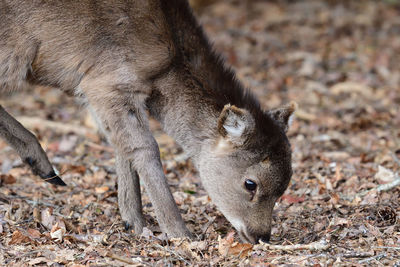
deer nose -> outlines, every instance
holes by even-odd
[[[257,243],[259,243],[259,241],[263,241],[261,242],[268,243],[270,240],[270,236],[271,236],[269,232],[268,234],[257,237]]]

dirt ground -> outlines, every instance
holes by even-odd
[[[151,205],[145,193],[143,199],[149,226],[140,238],[125,230],[118,212],[113,151],[97,133],[90,116],[71,99],[55,89],[37,88],[31,92],[1,98],[0,103],[38,136],[50,159],[62,174],[67,187],[54,187],[35,177],[12,150],[0,140],[0,266],[120,266],[251,265],[366,266],[381,265],[400,266],[400,176],[400,5],[395,1],[230,1],[194,1],[208,3],[197,7],[197,14],[210,38],[236,71],[238,76],[259,98],[266,109],[295,100],[299,105],[295,120],[288,134],[292,143],[294,175],[288,189],[275,207],[271,244],[253,245],[240,243],[236,232],[210,201],[199,181],[197,172],[178,146],[162,132],[156,122],[150,123],[160,145],[165,172],[177,203],[189,228],[196,236],[196,240],[174,239],[168,241],[160,234]]]

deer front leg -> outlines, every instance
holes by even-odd
[[[88,95],[89,103],[96,115],[101,121],[105,130],[109,135],[108,139],[113,145],[116,150],[117,158],[117,172],[119,176],[119,203],[122,217],[129,222],[142,224],[141,208],[139,182],[133,174],[135,170],[143,182],[155,211],[161,230],[172,237],[176,237],[191,236],[185,225],[166,181],[160,159],[160,155],[158,146],[148,127],[148,121],[143,102],[135,101],[130,100],[127,104],[127,98],[122,96],[118,93],[114,94],[104,94],[109,98],[98,100],[96,94],[92,95],[93,99]]]
[[[126,230],[133,228],[136,234],[141,234],[145,225],[145,220],[143,216],[139,177],[133,166],[132,160],[120,156],[116,153],[116,171],[118,179],[118,203],[120,214],[124,223]],[[92,107],[89,104],[89,111],[97,123],[101,131],[110,143],[112,143],[110,130],[106,128],[102,121]]]
[[[17,151],[23,161],[29,165],[34,173],[38,175],[47,182],[57,185],[67,185],[56,174],[44,151],[38,141],[36,137],[9,114],[0,105],[0,136],[13,148]]]
[[[145,222],[142,211],[142,206],[140,186],[138,174],[133,168],[131,160],[126,160],[118,155],[116,157],[116,170],[118,178],[118,202],[120,213],[126,229],[133,227],[136,234],[141,234],[144,226],[145,226]]]

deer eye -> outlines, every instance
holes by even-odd
[[[246,179],[245,182],[245,188],[249,191],[254,192],[256,189],[257,188],[257,184],[253,181],[249,179]]]

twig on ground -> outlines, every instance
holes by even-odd
[[[265,250],[288,250],[286,251],[295,250],[325,250],[329,248],[330,244],[325,240],[321,240],[318,242],[314,242],[309,244],[305,244],[285,245],[273,245],[266,243],[261,242],[263,243],[254,246],[254,250],[260,249]]]
[[[359,261],[360,264],[370,262],[368,261],[374,260],[378,261],[381,257],[385,256],[385,253],[381,253],[377,255],[369,258],[364,259]]]
[[[37,249],[39,250],[34,250],[24,253],[20,255],[16,255],[16,259],[21,259],[27,257],[25,256],[29,256],[33,254],[43,252],[43,250],[41,249]]]
[[[386,246],[375,246],[371,248],[376,249],[387,249],[400,250],[400,247]]]
[[[41,205],[54,208],[61,208],[57,205],[56,205],[49,203],[41,201],[35,200],[31,200],[23,198],[20,199],[24,201],[27,203],[35,206],[40,205]],[[63,214],[62,216],[64,216]]]
[[[342,253],[337,255],[338,257],[349,258],[365,258],[370,257],[374,255],[374,252],[362,252],[356,251],[354,252],[346,253]]]
[[[376,189],[378,192],[383,191],[387,191],[399,185],[400,185],[400,179],[399,175],[396,174],[396,176],[395,180],[389,183],[378,186]]]
[[[400,177],[396,173],[395,178],[392,182],[385,184],[380,185],[375,188],[374,188],[367,190],[364,191],[357,194],[356,196],[361,197],[367,195],[369,192],[374,191],[380,192],[383,191],[388,191],[400,185]]]
[[[104,255],[115,260],[128,264],[132,265],[137,264],[140,262],[135,262],[131,259],[126,257],[117,255],[111,252],[108,252]]]
[[[92,148],[97,150],[104,151],[111,153],[114,153],[114,149],[112,147],[104,146],[88,141],[84,143],[86,144],[84,145],[86,145]]]
[[[36,128],[41,130],[50,129],[57,132],[66,134],[69,133],[73,133],[77,135],[84,136],[91,136],[96,135],[96,132],[87,128],[86,128],[81,125],[77,125],[69,124],[58,122],[47,120],[37,117],[28,117],[22,116],[17,118],[18,121],[26,127],[29,128]]]

